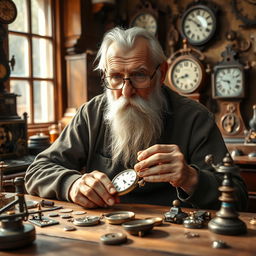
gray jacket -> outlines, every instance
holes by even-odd
[[[126,195],[120,197],[121,202],[154,204],[165,205],[171,205],[172,201],[178,198],[183,202],[183,206],[208,209],[218,209],[220,205],[218,200],[219,194],[218,187],[220,186],[223,177],[213,171],[204,161],[206,154],[213,154],[215,163],[220,163],[227,152],[226,147],[219,130],[215,123],[213,114],[208,111],[204,106],[193,101],[174,92],[164,85],[162,89],[166,98],[168,99],[168,109],[164,114],[164,130],[157,144],[174,144],[178,145],[188,164],[192,165],[198,170],[199,176],[199,182],[192,195],[187,195],[183,190],[174,188],[168,183],[148,183],[143,187],[139,187]],[[75,116],[56,141],[47,149],[38,155],[26,172],[25,181],[27,191],[31,194],[47,198],[55,198],[59,200],[69,200],[68,193],[70,187],[74,181],[80,177],[83,173],[98,170],[104,172],[112,179],[116,174],[124,169],[121,163],[113,166],[110,153],[108,149],[110,142],[109,130],[104,121],[104,112],[106,104],[106,96],[103,94],[94,98],[79,109]],[[235,175],[233,179],[236,187],[236,195],[237,199],[236,206],[239,210],[246,210],[247,198],[247,191],[244,183],[239,175]]]

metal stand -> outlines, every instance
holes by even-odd
[[[238,218],[239,214],[236,211],[234,207],[235,198],[234,197],[234,192],[235,190],[233,186],[232,179],[232,173],[235,173],[240,170],[233,164],[233,160],[228,153],[223,160],[223,165],[217,166],[212,164],[212,156],[208,155],[206,158],[206,162],[212,165],[215,169],[219,173],[224,174],[224,179],[221,186],[218,188],[222,195],[218,198],[222,202],[220,210],[216,213],[216,217],[211,220],[208,224],[208,228],[213,232],[218,234],[229,235],[237,235],[246,233],[247,229],[246,225],[243,221]]]

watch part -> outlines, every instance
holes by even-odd
[[[127,240],[127,236],[123,233],[119,232],[117,233],[108,233],[101,236],[100,239],[103,244],[110,245],[116,245],[125,243]]]
[[[122,224],[122,227],[129,233],[133,235],[139,236],[141,237],[143,236],[153,229],[155,221],[151,219],[144,219],[142,220],[135,220],[127,222]]]
[[[100,217],[96,216],[86,216],[88,217],[78,218],[74,219],[73,224],[77,226],[91,226],[96,225],[100,223]]]
[[[114,212],[108,213],[104,215],[109,224],[121,224],[131,220],[135,218],[135,213],[130,211],[116,211],[118,212]]]

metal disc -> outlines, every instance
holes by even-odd
[[[89,216],[85,217],[79,218],[74,219],[73,224],[77,226],[91,226],[99,224],[100,220],[100,217],[96,216]]]
[[[123,233],[119,232],[117,233],[108,233],[101,236],[100,239],[103,244],[110,245],[116,245],[124,243],[127,241],[127,236]]]
[[[61,213],[70,213],[74,210],[70,209],[66,208],[67,209],[62,209],[58,211]]]

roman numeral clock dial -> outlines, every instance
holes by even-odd
[[[183,37],[187,39],[189,44],[195,46],[200,46],[204,45],[214,36],[216,29],[216,7],[210,3],[203,1],[200,2],[205,4],[197,3],[189,6],[182,16],[180,24],[180,30]]]
[[[232,45],[227,45],[226,50],[221,53],[221,55],[223,58],[221,62],[214,66],[212,76],[212,97],[217,100],[219,107],[219,111],[216,115],[216,121],[221,131],[224,138],[227,142],[237,141],[241,142],[244,141],[244,134],[245,126],[240,111],[240,103],[245,96],[245,86],[244,65],[240,63],[236,56],[237,54],[232,47]]]
[[[133,190],[138,184],[139,178],[137,175],[136,171],[132,169],[128,169],[121,172],[114,177],[112,181],[113,184],[116,189],[119,196],[126,194]]]

